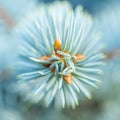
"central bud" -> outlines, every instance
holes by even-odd
[[[66,83],[71,84],[72,80],[72,72],[75,70],[74,63],[78,60],[84,59],[85,56],[80,54],[76,54],[75,56],[71,56],[69,52],[65,50],[61,50],[61,44],[59,40],[55,40],[54,45],[54,51],[53,55],[49,55],[43,56],[37,59],[42,60],[43,60],[46,62],[42,64],[45,65],[43,66],[50,68],[51,72],[52,72],[56,75],[57,75],[61,76]]]

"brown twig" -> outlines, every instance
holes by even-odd
[[[105,53],[107,60],[110,60],[115,58],[120,57],[120,48],[116,48],[118,49],[111,50],[106,52]]]
[[[9,29],[13,28],[13,27],[15,23],[13,19],[4,8],[0,6],[0,17],[4,22]]]

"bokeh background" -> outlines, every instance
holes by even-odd
[[[102,33],[102,37],[100,41],[102,43],[104,43],[104,50],[103,52],[107,55],[105,60],[106,64],[103,69],[103,74],[101,77],[102,83],[99,89],[92,92],[92,100],[89,100],[83,97],[80,101],[79,106],[74,110],[70,108],[66,108],[63,110],[57,110],[52,107],[45,108],[37,104],[29,104],[23,101],[19,93],[14,91],[16,91],[14,86],[16,79],[16,75],[14,69],[16,65],[17,48],[16,47],[17,41],[14,37],[14,29],[19,22],[28,14],[32,12],[37,7],[42,3],[52,3],[54,0],[0,0],[0,120],[120,120],[120,0],[68,0],[74,8],[80,4],[84,7],[85,11],[89,12],[93,17],[94,21],[99,24],[99,28],[101,29]]]

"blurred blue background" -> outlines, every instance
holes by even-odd
[[[85,11],[87,11],[92,15],[95,22],[99,24],[99,28],[101,29],[102,33],[101,43],[104,43],[104,52],[107,56],[105,60],[106,64],[104,67],[104,73],[101,77],[102,83],[99,89],[94,91],[93,94],[92,100],[82,99],[79,106],[74,110],[66,108],[66,109],[60,111],[56,111],[52,106],[49,108],[44,108],[36,104],[29,104],[23,101],[19,93],[13,91],[13,86],[16,80],[15,75],[14,68],[16,64],[16,58],[17,54],[16,41],[17,41],[14,37],[14,33],[13,31],[16,25],[28,14],[32,12],[38,6],[42,3],[52,3],[54,0],[0,0],[0,120],[62,120],[91,120],[120,120],[120,62],[120,24],[119,26],[120,20],[120,0],[69,0],[73,7],[74,8],[80,4],[84,7]]]

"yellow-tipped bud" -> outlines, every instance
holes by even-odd
[[[48,56],[43,56],[37,59],[40,60],[47,60],[52,56],[46,55]],[[52,64],[50,63],[46,64],[42,64],[46,67],[48,67]]]
[[[72,74],[64,76],[63,77],[64,80],[67,84],[71,84],[72,80]]]
[[[47,55],[49,56],[45,55],[47,56],[43,56],[39,58],[37,59],[39,60],[47,60],[52,56]]]
[[[81,60],[85,58],[85,56],[81,54],[77,54],[75,55],[77,59],[77,60]]]
[[[60,50],[61,48],[61,44],[59,40],[55,40],[54,45],[54,50]]]

